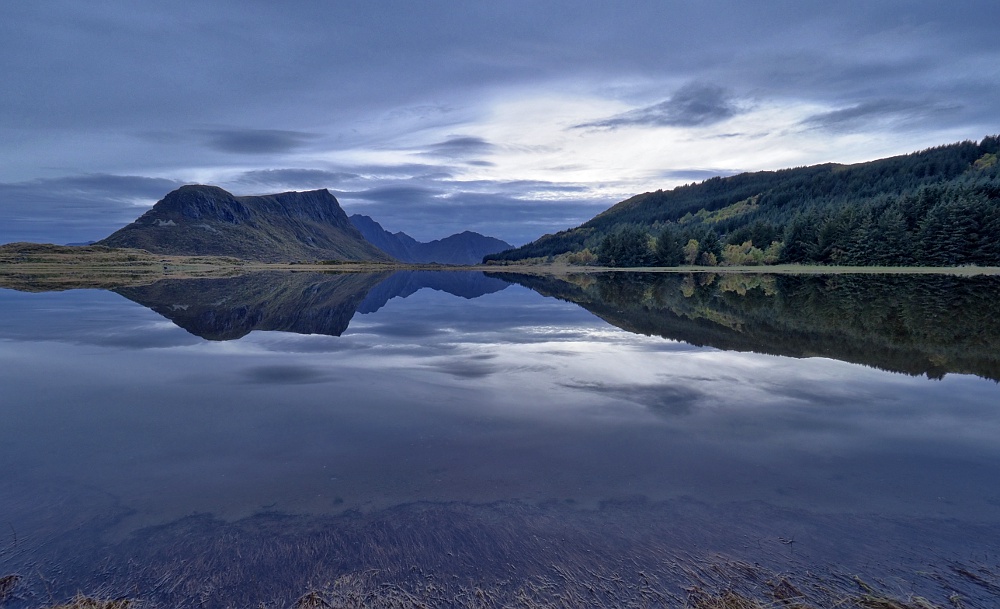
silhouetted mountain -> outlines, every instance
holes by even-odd
[[[398,260],[405,262],[414,262],[411,258],[410,251],[412,247],[418,244],[416,240],[402,232],[392,233],[388,232],[377,222],[368,216],[357,214],[349,216],[349,221],[363,236],[369,242]]]
[[[542,237],[519,248],[487,256],[487,260],[506,261],[564,256],[570,263],[596,263],[619,267],[692,264],[816,263],[820,264],[914,266],[1000,265],[1000,137],[992,136],[977,142],[963,142],[905,155],[852,165],[827,164],[774,171],[748,173],[637,195],[617,204],[578,227]]]
[[[510,249],[511,245],[499,239],[468,231],[430,242],[419,242],[403,232],[391,233],[385,230],[378,222],[367,216],[356,214],[349,217],[350,221],[364,236],[368,241],[399,260],[412,263],[433,263],[462,265],[479,264],[486,255]]]
[[[135,221],[96,243],[100,245],[143,249],[157,254],[230,256],[244,259],[270,262],[287,261],[342,260],[391,261],[390,257],[367,241],[352,225],[334,196],[326,190],[237,197],[220,188],[200,185],[188,185],[171,192]]]
[[[966,373],[1000,381],[1000,276],[959,277],[944,275],[772,275],[756,274],[602,273],[562,277],[495,273],[487,274],[528,287],[539,293],[578,304],[613,325],[634,333],[659,336],[700,346],[794,357],[825,357],[908,374],[939,378],[948,373]]]
[[[344,332],[356,312],[367,313],[375,312],[396,296],[406,297],[425,287],[450,293],[465,298],[474,298],[507,288],[507,282],[475,272],[443,272],[399,271],[379,273],[299,273],[265,272],[220,279],[168,279],[144,286],[115,288],[115,292],[158,313],[193,334],[209,340],[227,340],[238,339],[255,330],[338,336]]]

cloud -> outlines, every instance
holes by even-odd
[[[306,146],[312,141],[320,137],[319,134],[294,131],[244,128],[246,129],[228,128],[230,129],[205,129],[197,132],[205,138],[205,144],[211,149],[227,153],[256,155],[292,152]]]
[[[679,89],[668,99],[657,104],[623,113],[603,120],[577,125],[576,128],[606,128],[613,129],[630,126],[654,126],[691,127],[712,125],[736,116],[743,111],[726,89],[715,85],[702,83],[691,83]]]
[[[895,4],[847,0],[840,4],[780,3],[766,6],[637,0],[627,5],[511,2],[472,7],[459,2],[401,5],[389,12],[379,6],[306,3],[290,7],[216,0],[194,12],[177,11],[169,3],[142,13],[124,13],[111,6],[54,0],[43,7],[21,2],[0,20],[0,70],[7,84],[0,93],[0,180],[17,185],[36,178],[86,174],[166,176],[174,182],[231,180],[222,186],[239,194],[326,187],[359,196],[348,201],[379,221],[427,240],[469,228],[519,243],[576,224],[630,194],[703,178],[715,167],[770,169],[828,161],[854,162],[995,132],[1000,103],[996,95],[1000,57],[995,32],[1000,6],[993,0],[971,0],[960,12],[934,0],[909,1],[904,20]],[[0,210],[0,238],[80,242],[101,236],[134,218],[128,202],[94,184],[80,184],[81,191]],[[712,127],[729,133],[670,140],[647,127]],[[549,181],[549,188],[532,190],[515,185],[523,177]],[[172,187],[134,198],[155,201]]]
[[[88,174],[15,183],[0,183],[0,242],[19,241],[52,242],[60,243],[89,241],[102,238],[133,220],[144,211],[143,205],[152,203],[184,183],[175,180],[130,175]]]
[[[442,195],[444,191],[422,186],[380,186],[361,191],[334,191],[339,198],[378,202],[411,203]]]
[[[280,187],[291,186],[295,188],[315,188],[330,187],[343,182],[360,178],[358,174],[349,172],[314,169],[305,169],[289,168],[287,169],[268,169],[243,172],[227,180],[226,183],[235,184],[258,185],[272,187]]]
[[[459,160],[464,160],[469,158],[491,153],[496,147],[484,139],[470,136],[454,137],[431,145],[420,154],[428,156]],[[475,159],[467,162],[481,166],[490,165],[487,161]]]
[[[815,114],[807,118],[802,123],[807,126],[835,131],[850,131],[862,129],[878,123],[911,123],[935,114],[942,114],[958,110],[962,107],[956,104],[948,105],[940,103],[887,99],[867,101],[836,110]]]
[[[660,173],[660,177],[671,180],[680,179],[682,180],[703,181],[710,178],[720,176],[730,176],[741,172],[736,170],[714,169],[676,169],[674,170],[667,170]]]

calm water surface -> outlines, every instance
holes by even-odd
[[[278,275],[220,280],[169,281],[138,288],[31,293],[0,289],[0,571],[21,576],[9,606],[32,606],[82,589],[137,596],[165,606],[197,599],[207,606],[286,606],[309,588],[376,567],[386,581],[404,581],[417,565],[508,593],[562,562],[600,568],[656,571],[659,561],[749,562],[782,574],[827,569],[828,583],[847,573],[869,577],[898,594],[913,591],[942,600],[958,592],[970,607],[999,602],[996,549],[1000,546],[1000,390],[995,379],[997,333],[986,308],[1000,292],[994,281],[851,278],[846,288],[827,278],[746,279],[632,276],[551,279],[459,273],[405,273],[393,275]],[[926,329],[939,309],[954,317],[948,337]],[[685,582],[662,569],[664,594],[683,594]],[[308,574],[278,575],[269,561],[308,566]],[[859,305],[836,300],[847,292],[867,294]],[[251,548],[267,548],[272,558],[251,557]],[[197,574],[177,566],[202,562]],[[618,604],[613,594],[594,604]]]

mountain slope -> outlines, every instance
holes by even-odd
[[[218,187],[190,184],[171,192],[135,221],[96,243],[104,246],[137,248],[160,254],[229,256],[267,262],[324,260],[391,261],[391,257],[367,241],[350,222],[334,196],[326,190],[237,197]]]
[[[349,217],[350,221],[364,236],[368,241],[399,260],[412,263],[433,263],[467,265],[480,263],[484,256],[513,248],[510,244],[498,239],[467,231],[429,242],[419,242],[403,232],[391,233],[385,230],[378,222],[367,216],[356,214]]]
[[[747,173],[635,196],[619,203],[576,228],[545,236],[520,248],[486,257],[498,261],[553,256],[588,250],[602,263],[617,266],[690,263],[746,263],[765,258],[763,250],[776,243],[768,257],[783,262],[914,265],[1000,264],[1000,161],[1000,137],[992,136],[977,142],[963,142],[911,154],[852,165],[827,164],[776,171]],[[667,227],[670,242],[647,251],[648,241],[660,238]],[[641,242],[638,248],[621,247],[623,239]],[[630,250],[628,265],[613,255]],[[681,250],[694,239],[687,253]]]

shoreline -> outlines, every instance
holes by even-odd
[[[787,265],[751,266],[607,267],[558,264],[489,264],[461,265],[332,261],[294,262],[262,262],[219,256],[158,255],[144,250],[116,249],[99,246],[62,246],[43,244],[16,243],[0,245],[0,287],[28,291],[103,288],[150,284],[163,279],[218,278],[265,272],[371,273],[400,271],[483,272],[559,276],[604,273],[630,273],[820,275],[854,274],[979,276],[1000,274],[1000,267],[959,266],[955,267],[910,267]]]

